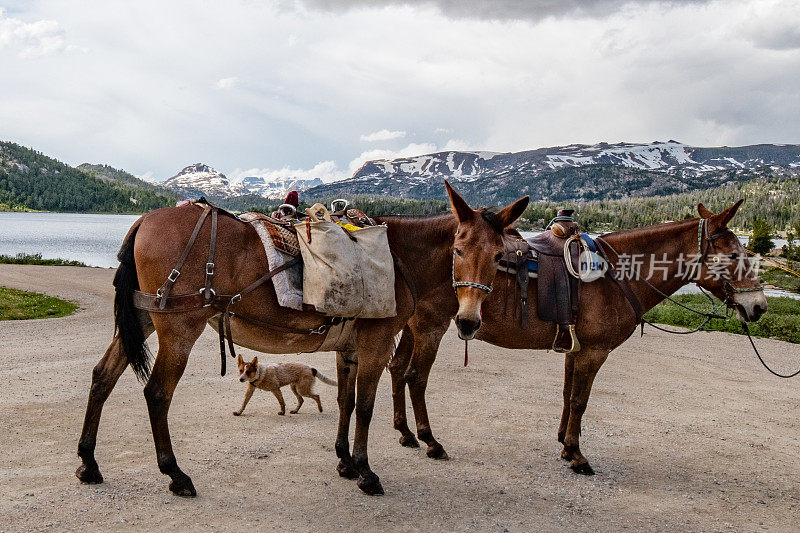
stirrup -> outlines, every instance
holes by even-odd
[[[560,324],[557,324],[556,334],[552,346],[552,350],[558,353],[563,353],[568,354],[580,351],[581,346],[576,333],[576,327],[573,323],[568,326],[569,335],[570,333],[571,344],[570,348],[566,350],[559,346],[558,343],[560,335]]]

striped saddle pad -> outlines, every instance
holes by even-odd
[[[300,255],[300,251],[298,238],[293,228],[285,222],[264,214],[249,212],[239,216],[240,219],[251,224],[259,224],[268,234],[275,249],[288,255],[295,256]]]

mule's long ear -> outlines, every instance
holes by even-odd
[[[237,354],[237,363],[240,367],[241,366],[244,364],[243,360],[241,356],[241,354]]]
[[[447,180],[444,181],[447,190],[451,205],[451,207],[457,219],[461,222],[470,221],[475,214],[475,212],[452,187]]]
[[[258,358],[259,357],[255,356],[252,361],[251,364],[253,365],[257,365],[258,363]]]
[[[524,212],[530,200],[529,196],[525,196],[512,204],[506,207],[497,214],[497,216],[502,223],[503,227],[507,227],[514,223]]]
[[[744,199],[740,199],[734,204],[730,207],[725,210],[714,217],[714,223],[717,228],[727,227],[727,225],[730,221],[735,215],[744,201]]]
[[[714,215],[715,214],[705,207],[702,203],[698,203],[697,207],[700,217],[705,219],[710,218],[714,216]]]

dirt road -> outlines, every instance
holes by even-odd
[[[556,433],[561,406],[563,358],[553,353],[505,350],[473,342],[468,369],[461,367],[463,344],[448,331],[431,377],[429,400],[434,432],[452,459],[440,463],[426,458],[423,449],[400,448],[392,424],[389,374],[382,378],[370,438],[370,462],[387,490],[384,497],[368,497],[336,474],[334,449],[337,414],[335,387],[317,384],[326,412],[319,414],[308,401],[299,414],[280,417],[275,397],[258,391],[241,418],[231,414],[240,404],[245,390],[232,374],[220,378],[216,337],[210,329],[198,341],[169,413],[173,442],[180,466],[193,478],[199,497],[189,500],[173,497],[158,470],[141,385],[126,371],[106,404],[96,452],[106,483],[94,486],[81,485],[73,474],[80,461],[75,455],[92,369],[112,337],[112,270],[82,268],[0,265],[0,285],[39,291],[77,301],[82,309],[70,318],[0,323],[0,436],[0,529],[13,531],[46,529],[91,531],[108,529],[241,530],[248,528],[333,531],[493,530],[497,531],[646,529],[651,530],[797,530],[800,519],[800,381],[781,381],[762,370],[743,338],[721,333],[670,336],[654,331],[632,339],[612,354],[596,380],[582,430],[582,449],[598,474],[593,477],[574,476],[560,459]],[[785,369],[800,362],[800,347],[775,341],[759,341],[775,365]],[[292,356],[335,376],[333,353]]]

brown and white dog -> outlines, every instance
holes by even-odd
[[[241,415],[256,388],[271,392],[275,395],[280,405],[279,415],[285,415],[285,403],[280,389],[288,384],[298,400],[297,407],[289,413],[296,414],[304,402],[303,396],[311,398],[315,400],[321,413],[323,410],[319,395],[315,394],[313,390],[313,385],[316,378],[329,385],[336,386],[337,382],[324,376],[316,369],[300,363],[271,363],[259,364],[257,356],[250,362],[243,361],[241,355],[237,355],[237,362],[240,382],[247,382],[248,386],[242,406],[238,411],[234,411],[233,415],[237,416]]]

